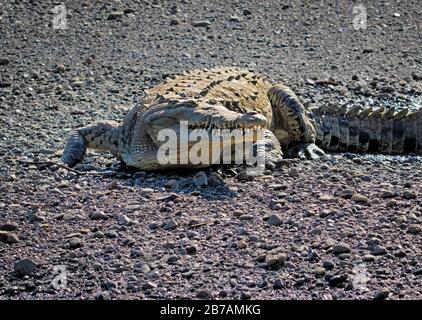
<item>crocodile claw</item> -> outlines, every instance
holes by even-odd
[[[326,153],[313,143],[295,143],[291,145],[290,145],[288,149],[288,156],[292,158],[308,159],[313,160],[314,160],[327,157]]]
[[[280,163],[283,157],[283,154],[279,142],[272,132],[268,130],[265,130],[263,139],[257,143],[253,144],[253,153],[256,158],[262,158],[257,162],[263,164],[265,168],[274,171]]]

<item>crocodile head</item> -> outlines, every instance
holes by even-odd
[[[123,157],[125,162],[130,165],[147,169],[167,169],[183,167],[195,167],[195,163],[191,161],[192,152],[198,152],[202,157],[201,164],[196,167],[206,167],[219,160],[219,155],[215,150],[219,149],[220,154],[231,154],[238,157],[237,146],[246,142],[256,142],[262,129],[267,129],[268,121],[266,117],[256,112],[240,113],[230,110],[217,101],[201,99],[180,99],[174,100],[162,99],[155,102],[138,115],[138,119],[135,129],[142,128],[138,133],[133,132],[132,136],[141,137],[137,139],[132,139],[132,143],[128,157]],[[166,159],[174,159],[166,165],[159,161],[165,156],[160,156],[161,152],[166,152]],[[183,160],[188,155],[188,164]]]

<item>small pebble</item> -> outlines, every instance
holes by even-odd
[[[178,223],[173,219],[168,220],[165,224],[164,227],[165,230],[172,230],[178,227]]]
[[[390,293],[391,292],[387,289],[382,289],[378,291],[374,294],[374,300],[383,300],[387,298],[388,298],[388,297]]]
[[[123,17],[124,13],[123,11],[114,11],[110,13],[107,18],[109,20],[113,20],[118,19],[122,17]]]
[[[196,296],[198,299],[207,300],[212,299],[212,295],[209,291],[205,290],[201,290],[197,292]]]
[[[421,233],[421,226],[420,226],[416,224],[411,224],[413,225],[410,225],[408,229],[409,233],[413,234],[417,234]]]
[[[186,247],[186,252],[190,254],[195,254],[197,251],[197,247],[193,245]]]
[[[376,245],[372,248],[371,253],[371,254],[376,256],[379,255],[385,254],[387,251],[388,250],[384,247],[379,245]]]
[[[70,248],[73,249],[79,248],[83,246],[83,243],[81,239],[77,237],[72,237],[74,238],[70,238],[68,241]]]
[[[95,220],[104,220],[108,218],[106,214],[102,212],[98,211],[95,212],[90,215],[90,219]]]
[[[283,289],[285,286],[282,280],[280,279],[276,279],[273,284],[273,289],[279,290],[277,289]]]
[[[283,222],[281,218],[276,214],[272,214],[268,219],[268,221],[267,221],[269,225],[275,226],[279,226],[284,223]]]
[[[333,246],[332,252],[335,254],[349,253],[351,250],[349,245],[343,242],[339,243],[338,243]]]
[[[369,200],[369,198],[361,194],[354,194],[351,198],[352,201],[359,203],[367,203]]]

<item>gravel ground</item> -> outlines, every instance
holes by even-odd
[[[242,167],[217,167],[202,171],[148,173],[119,170],[119,164],[110,156],[92,152],[77,169],[86,173],[81,175],[48,163],[42,165],[31,162],[57,161],[57,151],[63,148],[66,130],[100,119],[121,119],[131,106],[142,98],[143,90],[161,81],[170,74],[197,67],[232,65],[250,68],[275,81],[283,81],[296,91],[304,103],[314,106],[330,103],[419,108],[422,100],[421,31],[422,1],[377,1],[377,5],[366,3],[367,29],[355,30],[353,8],[359,2],[265,1],[197,1],[64,1],[67,11],[67,29],[53,29],[54,8],[59,2],[1,0],[0,32],[0,299],[196,299],[420,299],[422,292],[422,159],[414,157],[335,155],[324,161],[286,160],[280,168],[252,181],[240,181],[236,176]]]

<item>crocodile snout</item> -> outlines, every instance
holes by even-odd
[[[253,128],[257,127],[262,128],[267,128],[268,124],[268,120],[265,116],[254,111],[251,111],[240,115],[238,120],[237,120],[240,126],[240,127],[247,128]]]

